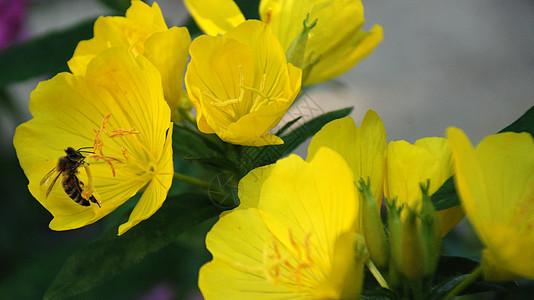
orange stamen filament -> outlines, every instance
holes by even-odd
[[[123,163],[121,159],[111,156],[105,155],[103,152],[103,148],[104,144],[102,138],[102,133],[110,138],[127,135],[138,134],[141,132],[135,130],[133,127],[128,130],[120,128],[112,130],[112,134],[110,136],[106,129],[107,123],[112,114],[107,114],[104,118],[102,122],[100,130],[94,130],[95,134],[95,138],[93,144],[93,150],[94,154],[89,155],[88,158],[96,159],[96,161],[100,160],[104,161],[108,165],[109,165],[112,172],[113,178],[116,175],[115,168],[113,164],[114,162]],[[122,154],[127,163],[128,161],[126,154],[127,148],[121,147]]]
[[[303,283],[301,282],[303,270],[310,269],[314,266],[314,262],[311,257],[310,237],[311,233],[306,234],[303,243],[298,242],[294,237],[291,230],[289,230],[289,234],[290,248],[280,248],[276,239],[273,235],[264,248],[264,270],[267,280],[276,284],[281,279],[281,268],[288,270],[291,281],[285,283],[295,283],[299,286]],[[285,250],[283,255],[281,249]]]

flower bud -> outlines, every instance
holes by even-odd
[[[389,258],[389,248],[385,231],[375,199],[370,189],[370,182],[368,178],[367,185],[363,179],[360,179],[358,188],[361,198],[361,226],[363,235],[364,235],[370,257],[374,264],[380,269],[385,269],[387,266]]]

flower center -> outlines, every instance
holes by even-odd
[[[126,135],[139,134],[140,132],[135,130],[133,127],[128,130],[120,128],[112,130],[110,135],[106,129],[106,126],[111,114],[109,114],[104,117],[100,129],[94,130],[95,136],[93,143],[93,154],[89,155],[88,158],[92,158],[96,160],[96,161],[101,160],[110,166],[112,173],[113,177],[115,177],[115,168],[113,164],[114,162],[123,163],[121,159],[111,156],[105,155],[103,152],[103,144],[102,135],[108,136],[109,138],[113,138]],[[127,147],[122,147],[121,150],[125,161],[128,162],[127,151]]]
[[[288,230],[289,244],[287,247],[280,245],[278,241],[274,235],[266,242],[264,251],[263,266],[265,275],[268,281],[272,282],[275,284],[280,281],[281,278],[286,277],[285,283],[293,285],[301,286],[302,282],[302,275],[303,271],[310,269],[314,266],[314,262],[311,256],[310,239],[311,233],[307,233],[303,241],[297,241],[294,237],[291,230]]]
[[[233,104],[237,104],[243,102],[245,95],[245,91],[251,92],[253,97],[255,93],[255,96],[251,103],[250,109],[243,114],[256,111],[271,101],[283,102],[287,103],[289,99],[283,97],[283,91],[274,97],[265,93],[267,74],[263,74],[262,79],[260,85],[258,89],[244,85],[244,81],[245,77],[244,76],[243,66],[239,65],[240,78],[239,83],[239,90],[240,92],[238,97],[230,99],[223,101],[218,98],[214,95],[206,91],[201,92],[203,96],[205,96],[211,100],[210,105],[217,107],[225,107]],[[236,119],[236,109],[230,109],[225,111],[233,118]],[[277,81],[272,84],[275,86],[278,84],[278,77]]]

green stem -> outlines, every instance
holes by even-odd
[[[448,293],[444,299],[445,300],[449,300],[453,299],[453,298],[467,287],[479,277],[482,273],[482,268],[479,264],[479,266],[473,270],[471,274],[463,280],[457,285]]]
[[[205,189],[208,190],[209,188],[209,184],[206,182],[193,177],[188,176],[180,173],[175,172],[173,178],[176,180],[191,184]]]
[[[377,281],[380,285],[380,286],[389,290],[390,290],[390,288],[387,282],[381,274],[380,272],[371,260],[369,259],[366,265],[373,275]]]

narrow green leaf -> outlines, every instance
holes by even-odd
[[[131,4],[131,0],[98,0],[104,5],[122,15],[124,15],[126,11],[130,6]],[[142,2],[147,2],[145,1],[144,1]]]
[[[287,134],[281,136],[284,142],[282,145],[274,145],[258,147],[241,147],[240,157],[239,161],[241,164],[241,175],[243,176],[251,170],[258,167],[274,163],[279,159],[289,154],[305,141],[316,133],[325,125],[331,121],[337,119],[344,117],[350,114],[353,108],[349,107],[329,112],[321,115],[309,121]]]
[[[303,116],[300,116],[286,123],[281,129],[277,131],[275,135],[279,136],[281,135],[294,124],[299,121],[302,117]]]
[[[533,105],[530,109],[517,120],[511,124],[500,131],[498,132],[527,132],[534,136],[534,107]]]
[[[454,181],[454,176],[452,176],[431,196],[431,200],[436,210],[443,210],[460,204],[460,201],[456,192]]]
[[[442,210],[461,204],[455,188],[454,180],[454,176],[451,176],[431,197],[432,202],[437,210]],[[529,132],[534,138],[534,105],[524,114],[517,120],[500,131],[498,133],[505,132]]]
[[[222,210],[213,204],[208,196],[204,194],[187,193],[176,196],[169,197],[155,215],[137,225],[122,236],[116,236],[117,228],[110,229],[101,239],[78,250],[69,257],[54,281],[45,294],[45,299],[61,299],[81,293],[95,287],[138,262],[147,255],[156,251],[176,240],[179,235],[186,230],[203,221],[218,215]]]
[[[54,74],[68,70],[67,62],[72,56],[79,41],[91,38],[93,31],[93,24],[95,20],[94,18],[82,22],[61,31],[52,32],[47,34],[13,46],[0,52],[0,88],[14,82],[25,80],[45,74]]]

